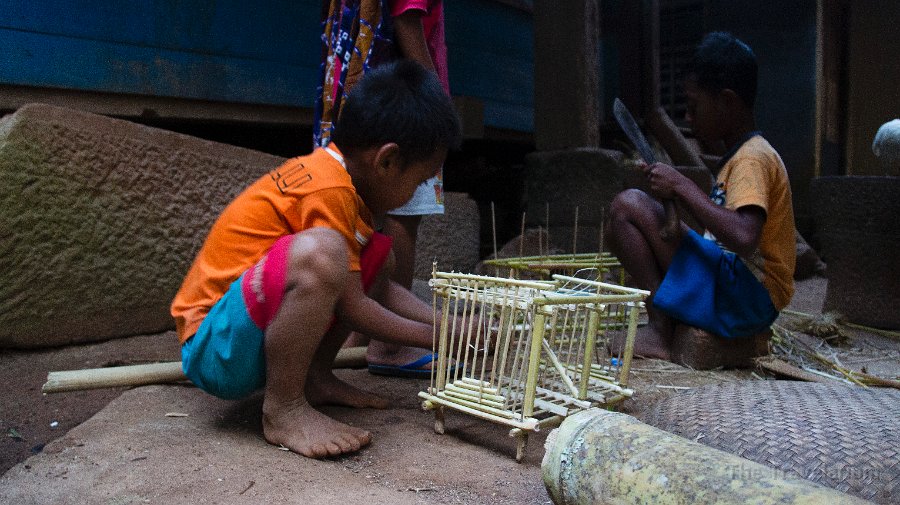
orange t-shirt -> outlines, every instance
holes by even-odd
[[[371,214],[356,192],[339,152],[332,146],[328,150],[319,148],[309,155],[290,159],[249,186],[226,207],[211,229],[171,306],[179,340],[183,343],[196,332],[209,310],[244,272],[262,258],[279,238],[314,227],[324,227],[336,230],[345,237],[348,247],[350,271],[360,271],[360,252],[373,233]]]
[[[733,210],[749,205],[760,206],[766,213],[766,220],[763,227],[758,248],[749,258],[741,258],[768,291],[774,306],[779,311],[788,304],[794,292],[793,277],[796,259],[796,241],[791,191],[786,169],[779,155],[763,137],[756,135],[746,141],[724,165],[718,175],[714,193],[724,197],[724,207]]]

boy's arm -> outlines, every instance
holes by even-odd
[[[431,71],[435,71],[435,67],[427,47],[422,20],[423,12],[416,9],[409,9],[398,15],[393,18],[395,39],[403,56],[408,59],[412,59]]]
[[[337,316],[343,320],[354,330],[367,335],[378,340],[427,349],[432,346],[433,328],[430,308],[423,302],[416,300],[418,304],[413,304],[395,291],[403,289],[391,282],[385,299],[387,307],[370,298],[363,292],[359,272],[351,272],[350,278],[343,294],[338,302],[336,310]],[[405,301],[409,304],[410,311],[397,307],[398,313],[392,312],[393,304]],[[408,316],[421,315],[424,321],[407,318],[400,314]]]
[[[749,256],[757,249],[766,217],[765,209],[755,205],[746,205],[733,210],[715,204],[696,184],[673,168],[660,162],[644,168],[652,193],[661,198],[677,198],[699,223],[714,235],[725,247],[741,256]]]
[[[395,313],[405,318],[425,323],[431,325],[434,318],[434,313],[431,305],[423,301],[410,291],[391,279],[388,284],[386,291],[384,295],[383,306]],[[436,313],[440,318],[440,310]]]

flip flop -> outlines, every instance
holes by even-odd
[[[427,379],[431,377],[431,369],[425,369],[421,367],[437,360],[437,356],[434,352],[423,356],[417,360],[403,365],[383,365],[369,364],[368,369],[370,373],[378,375],[391,376],[405,378],[410,378]]]

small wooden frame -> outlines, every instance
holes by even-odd
[[[523,458],[528,433],[557,422],[576,411],[594,406],[610,406],[632,395],[627,383],[639,313],[649,292],[601,282],[554,274],[552,280],[534,281],[454,273],[434,272],[430,283],[433,289],[435,313],[440,302],[441,317],[435,326],[434,349],[438,357],[428,390],[419,393],[425,409],[435,410],[435,431],[443,433],[445,409],[451,409],[511,427],[511,436],[518,437],[517,462]],[[609,345],[613,340],[624,343],[623,352],[610,356]]]

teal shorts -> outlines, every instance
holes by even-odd
[[[196,386],[213,395],[225,399],[235,399],[244,397],[263,387],[265,383],[265,351],[264,342],[265,330],[276,314],[280,306],[286,282],[289,251],[293,236],[285,236],[278,240],[261,260],[232,283],[227,291],[209,311],[197,331],[182,345],[182,367],[185,374]],[[362,288],[368,294],[390,253],[392,244],[391,238],[376,232],[363,249],[360,258]]]
[[[235,399],[243,397],[263,387],[265,378],[264,333],[250,317],[243,297],[241,284],[244,276],[242,275],[210,310],[195,335],[188,339],[182,347],[182,367],[186,375],[196,386],[213,395],[225,399]]]

